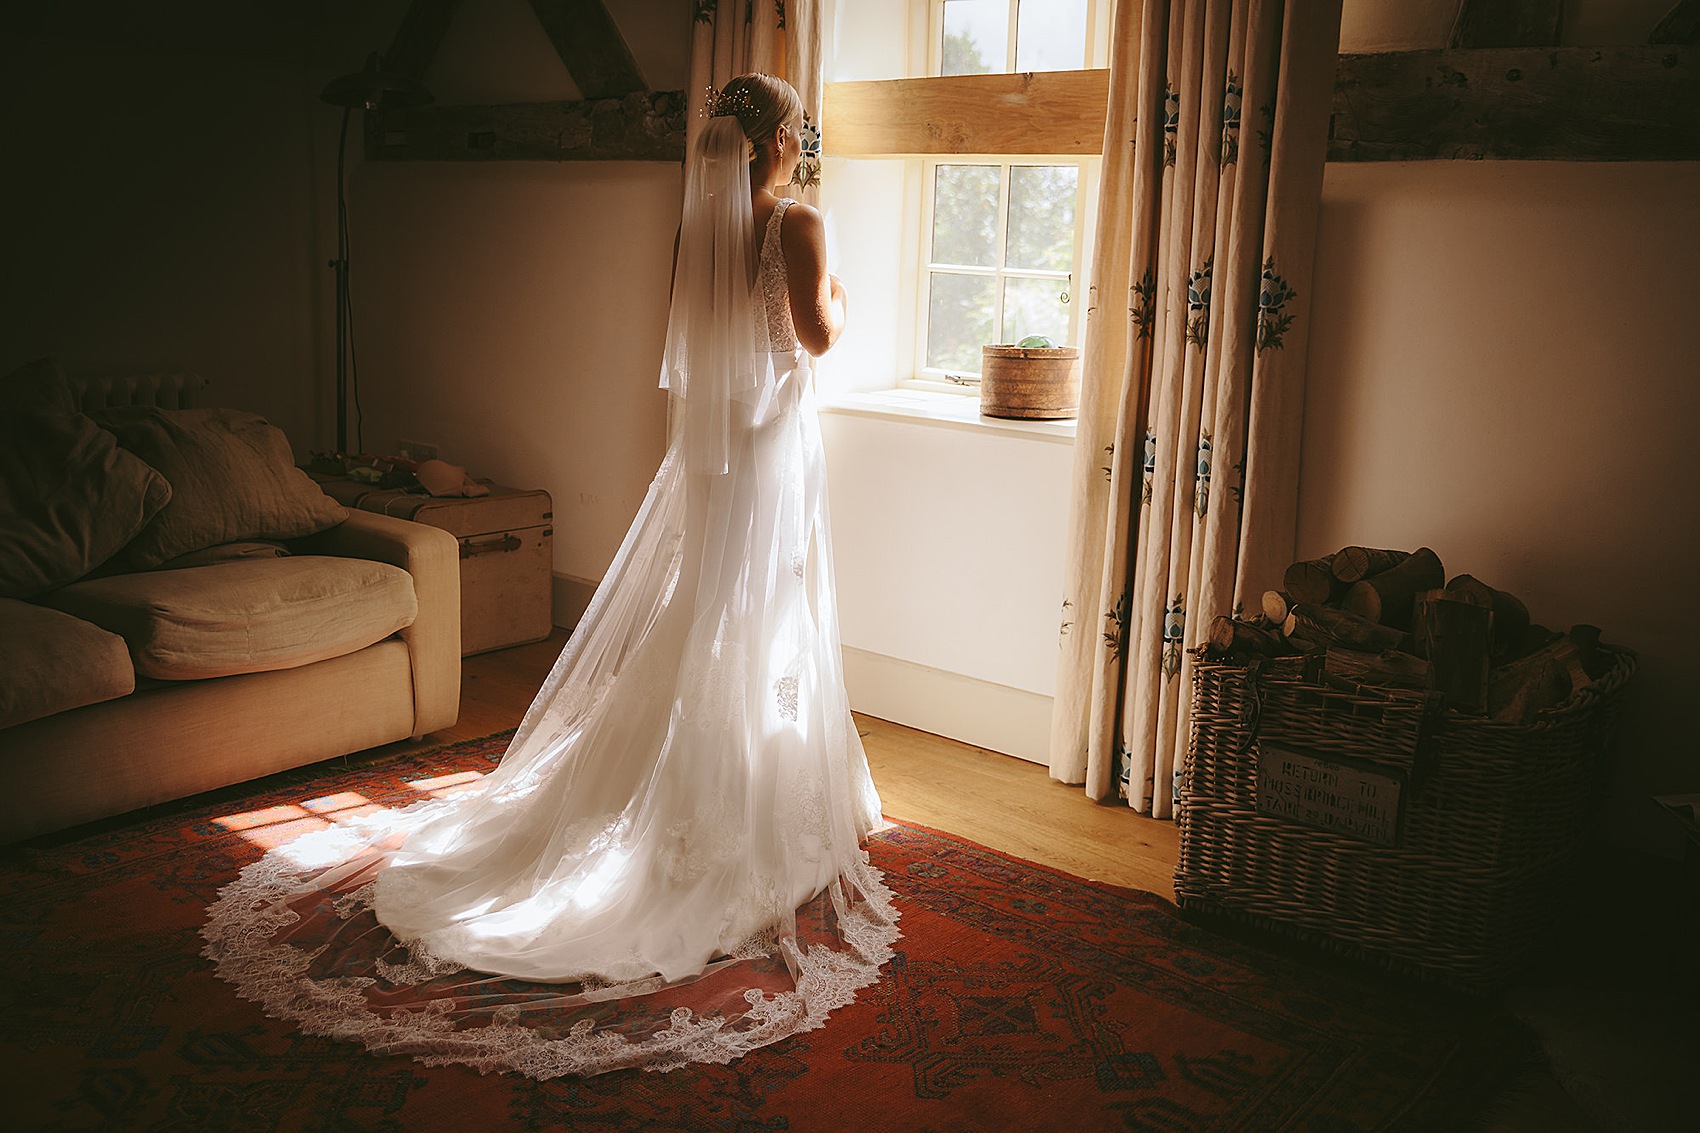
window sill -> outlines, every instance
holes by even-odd
[[[1072,445],[1077,431],[1074,419],[1048,420],[1018,420],[987,417],[980,414],[978,397],[960,393],[907,389],[883,390],[847,393],[821,399],[820,412],[904,421],[940,427],[1012,435],[1036,441]]]

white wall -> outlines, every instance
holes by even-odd
[[[916,163],[900,160],[825,158],[821,177],[825,186],[821,207],[827,234],[829,270],[841,277],[850,302],[847,332],[817,366],[817,384],[826,395],[892,387],[901,355],[912,352],[915,331],[910,313],[917,287],[913,265],[917,234],[906,230],[904,202],[919,191]]]
[[[848,331],[818,366],[817,385],[828,408],[821,417],[827,455],[846,681],[854,709],[1035,762],[1046,763],[1055,676],[1072,437],[979,424],[974,394],[932,395],[956,403],[954,419],[927,420],[884,412],[858,393],[887,389],[913,374],[921,170],[919,161],[824,158],[822,208],[828,234],[829,265],[845,282],[850,299]],[[902,0],[840,0],[827,6],[827,22],[836,40],[828,81],[890,78],[919,73],[916,56],[924,57],[925,9]]]
[[[1700,417],[1700,366],[1691,331],[1700,301],[1700,164],[1427,163],[1330,165],[1325,178],[1301,478],[1298,554],[1309,558],[1348,544],[1435,548],[1450,573],[1470,573],[1524,598],[1535,620],[1560,629],[1584,621],[1640,653],[1642,666],[1626,712],[1610,824],[1619,840],[1667,849],[1675,845],[1676,824],[1653,812],[1649,794],[1700,787],[1700,751],[1687,706],[1700,682],[1700,606],[1695,601],[1700,518],[1692,487],[1692,432]]]
[[[360,371],[367,448],[390,452],[401,439],[436,444],[442,458],[506,485],[546,488],[554,499],[556,621],[571,625],[614,554],[664,452],[666,405],[657,383],[683,177],[677,162],[363,162],[350,173]],[[469,0],[460,6],[425,80],[440,103],[575,99],[579,94],[525,0]],[[682,89],[688,80],[689,7],[685,0],[625,0],[608,5],[652,89]]]
[[[1071,439],[1015,435],[985,429],[830,411],[821,416],[829,464],[830,502],[847,681],[853,708],[1036,762],[1046,762],[1055,678]]]
[[[301,445],[321,423],[314,371],[319,333],[312,251],[319,226],[315,154],[325,143],[305,66],[283,58],[163,52],[150,47],[44,37],[0,39],[0,101],[6,108],[5,252],[0,274],[0,370],[40,355],[56,355],[74,376],[189,369],[210,379],[214,403],[250,408],[271,418]]]

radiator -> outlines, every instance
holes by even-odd
[[[142,374],[87,378],[69,378],[68,383],[80,409],[84,412],[115,406],[140,405],[171,409],[200,407],[208,384],[202,376],[183,370]]]

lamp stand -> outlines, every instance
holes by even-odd
[[[354,110],[397,109],[421,106],[433,101],[432,96],[415,77],[384,71],[377,51],[368,55],[364,70],[337,78],[326,85],[319,96],[323,102],[344,108],[337,155],[337,254],[329,265],[336,273],[336,444],[338,456],[348,456],[348,400],[352,391],[355,408],[355,447],[363,447],[350,287],[350,250],[346,187],[346,152],[350,121]]]
[[[335,271],[336,338],[335,396],[336,400],[336,452],[338,456],[348,455],[347,434],[347,407],[350,373],[353,363],[352,317],[349,284],[350,265],[348,220],[345,183],[347,136],[353,108],[345,107],[339,136],[337,170],[337,254],[328,265]]]

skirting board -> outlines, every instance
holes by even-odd
[[[853,710],[1000,753],[1048,766],[1052,697],[846,646],[842,651],[847,689]]]
[[[598,583],[594,580],[585,579],[574,576],[556,573],[551,576],[552,594],[552,619],[554,625],[570,630],[576,626],[592,598]]]

